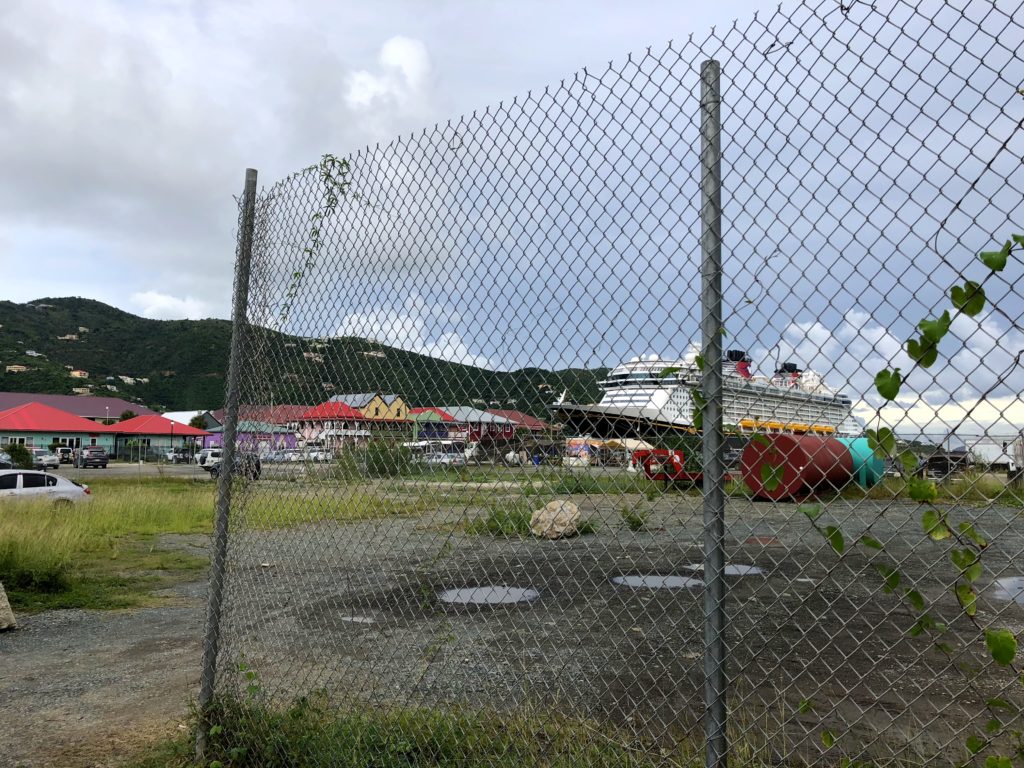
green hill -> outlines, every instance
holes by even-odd
[[[226,320],[162,321],[142,318],[93,300],[78,298],[45,298],[24,305],[0,300],[0,370],[17,363],[33,370],[22,373],[0,373],[0,390],[71,394],[74,387],[91,386],[93,395],[116,395],[158,410],[214,409],[223,404],[231,328]],[[570,369],[551,371],[535,368],[498,372],[441,360],[359,338],[307,339],[254,328],[251,347],[261,353],[244,371],[245,400],[281,403],[317,403],[334,393],[379,391],[400,394],[412,405],[469,405],[518,409],[544,417],[544,408],[566,389],[574,402],[591,402],[601,397],[597,383],[607,370]],[[69,368],[89,371],[88,381],[69,377]],[[148,382],[125,383],[120,377],[145,378]],[[58,339],[72,334],[77,339]]]

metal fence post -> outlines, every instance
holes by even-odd
[[[208,725],[207,721],[208,709],[214,693],[219,640],[221,609],[225,576],[232,475],[239,406],[239,385],[242,349],[247,321],[249,283],[254,229],[257,170],[246,169],[237,254],[235,266],[232,318],[232,332],[227,383],[221,465],[218,481],[214,544],[203,652],[200,691],[198,701],[199,719],[196,737],[196,755],[198,760],[203,760],[207,742]]]
[[[702,388],[705,401],[702,436],[705,600],[704,605],[704,639],[706,767],[724,768],[727,762],[726,721],[724,535],[724,484],[722,394],[722,349],[721,182],[720,109],[720,66],[718,61],[708,60],[701,64],[701,210],[702,346],[704,361]]]

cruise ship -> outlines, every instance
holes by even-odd
[[[680,359],[665,359],[655,355],[635,358],[612,369],[601,384],[604,394],[599,403],[590,405],[559,403],[549,406],[553,416],[568,425],[577,434],[603,438],[624,437],[652,438],[667,432],[694,432],[692,390],[701,388],[702,374],[697,365],[698,348],[693,347]],[[771,377],[752,375],[751,358],[743,350],[728,350],[723,361],[723,421],[728,431],[735,434],[765,432],[832,435],[858,435],[862,429],[852,415],[852,399],[828,386],[821,375],[811,370],[802,370],[794,363],[783,363]]]

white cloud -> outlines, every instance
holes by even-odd
[[[151,290],[131,294],[129,301],[131,308],[141,316],[152,319],[203,319],[211,316],[211,308],[207,303],[191,296],[181,298]]]
[[[396,108],[401,112],[416,114],[425,113],[428,101],[431,64],[427,48],[421,41],[396,35],[382,45],[378,59],[380,67],[376,73],[363,69],[352,72],[347,77],[344,98],[347,105],[353,110],[367,112],[384,108]]]
[[[453,362],[493,369],[495,364],[486,357],[472,352],[459,333],[448,330],[433,334],[427,326],[449,325],[458,319],[457,313],[447,311],[441,307],[428,307],[419,296],[410,296],[401,308],[375,310],[361,313],[352,313],[345,316],[337,329],[337,336],[355,336],[370,339],[391,346]]]
[[[875,419],[880,409],[882,420],[902,434],[943,434],[955,428],[960,435],[984,433],[1015,434],[1024,424],[1024,366],[1015,365],[1015,356],[1024,349],[1024,335],[1017,328],[1006,328],[988,313],[974,318],[959,316],[952,325],[952,333],[941,343],[939,360],[929,369],[916,368],[903,349],[904,342],[863,311],[850,311],[834,330],[816,322],[788,324],[776,351],[759,349],[757,358],[789,360],[822,373],[830,384],[853,398],[855,416],[866,422]],[[897,401],[885,404],[874,389],[874,376],[881,369],[899,367],[907,377]]]

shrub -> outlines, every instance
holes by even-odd
[[[525,503],[499,499],[492,503],[486,517],[477,518],[469,522],[467,526],[468,532],[476,534],[489,534],[499,536],[527,536],[531,534],[530,525],[532,510],[527,507]]]
[[[6,451],[10,456],[14,467],[22,469],[31,469],[33,466],[33,458],[31,453],[24,445],[18,444],[6,445]]]
[[[342,482],[353,482],[362,478],[362,471],[358,456],[354,450],[341,450],[337,455],[333,469],[333,474],[334,478]]]
[[[620,511],[620,516],[628,528],[632,531],[637,532],[645,530],[649,514],[638,509],[632,509],[624,505]]]
[[[384,441],[373,441],[365,448],[365,456],[366,472],[369,477],[378,478],[403,476],[410,474],[411,460],[411,453],[407,447]]]

